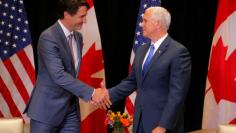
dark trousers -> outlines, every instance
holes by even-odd
[[[137,131],[137,133],[145,133],[142,120],[142,115],[141,113],[139,120]],[[166,130],[166,133],[175,133],[169,130]]]
[[[51,125],[35,120],[31,119],[30,126],[30,133],[80,133],[80,120],[77,113],[78,113],[75,105],[73,105],[71,109],[68,112],[65,118],[62,123],[58,126],[55,126]]]
[[[137,133],[146,133],[144,131],[142,119],[142,114],[141,112],[138,124]]]

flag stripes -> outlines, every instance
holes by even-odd
[[[8,105],[7,105],[5,100],[2,95],[1,93],[0,96],[0,102],[1,100],[0,105],[0,109],[1,107],[0,113],[0,117],[4,117],[4,116],[8,117],[12,117],[12,116],[9,109]]]
[[[26,104],[28,99],[29,99],[29,95],[27,93],[25,86],[23,84],[22,79],[20,79],[20,78],[16,71],[17,68],[14,68],[13,64],[12,64],[11,60],[8,59],[4,61],[4,65],[7,66],[6,68],[10,75],[12,79],[12,81],[15,85],[17,89],[19,92],[19,93],[23,99]]]
[[[6,103],[9,108],[9,110],[12,116],[21,117],[21,114],[18,108],[17,107],[16,103],[17,103],[19,102],[15,99],[11,97],[11,93],[4,84],[1,78],[0,77],[0,82],[3,86],[1,88],[2,90],[1,91],[3,95],[4,100],[5,98]]]
[[[32,50],[32,46],[30,44],[29,46],[25,48],[25,49],[18,52],[17,54],[18,58],[26,71],[25,71],[27,74],[29,78],[33,85],[34,84],[35,84],[36,79],[35,78],[35,72],[34,72],[35,70],[33,58],[27,58],[29,57],[33,57],[33,53],[30,51],[34,51]]]
[[[30,50],[31,51],[33,46],[29,45],[27,47],[20,51],[16,54],[12,55],[10,58],[3,61],[1,59],[0,64],[0,69],[1,67],[0,76],[0,90],[1,94],[0,99],[0,109],[2,117],[23,117],[25,121],[28,121],[28,118],[22,114],[26,104],[32,91],[33,87],[35,83],[34,64],[33,60],[33,56],[29,54],[25,54]],[[30,57],[27,56],[30,55]]]
[[[25,122],[29,123],[29,118],[22,114],[28,101],[33,88],[35,83],[35,71],[33,51],[31,42],[31,37],[25,11],[24,6],[23,0],[5,0],[0,2],[0,62],[0,117],[19,117],[23,118]]]

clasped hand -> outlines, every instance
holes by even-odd
[[[110,100],[108,92],[104,84],[102,82],[101,84],[101,88],[99,88],[95,89],[95,91],[92,97],[92,100],[89,102],[92,104],[100,108],[101,109],[105,109],[105,111],[108,107],[109,109],[111,104],[112,104]]]

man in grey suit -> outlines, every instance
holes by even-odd
[[[108,89],[107,95],[109,96],[113,104],[131,94],[132,92],[137,91],[137,95],[135,103],[135,111],[134,118],[133,133],[184,133],[183,109],[184,105],[184,101],[190,84],[191,64],[190,54],[185,47],[170,37],[167,32],[171,19],[170,13],[165,9],[161,7],[150,7],[145,12],[142,23],[143,35],[151,40],[151,43],[142,46],[137,50],[130,75],[115,87]]]
[[[100,89],[95,89],[85,84],[81,81],[77,80],[77,75],[79,72],[79,68],[81,60],[82,47],[83,43],[82,36],[77,30],[81,29],[82,24],[86,22],[86,16],[88,8],[88,4],[80,1],[81,0],[59,0],[58,5],[58,14],[59,20],[53,25],[44,31],[40,36],[38,43],[38,72],[36,85],[33,91],[29,102],[25,110],[31,119],[30,128],[30,133],[80,133],[80,118],[79,107],[77,107],[78,97],[79,97],[86,101],[90,101],[91,100],[96,104],[102,103],[104,99],[104,92]]]

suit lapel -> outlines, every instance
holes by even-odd
[[[167,50],[170,39],[170,38],[168,35],[165,40],[162,42],[160,46],[154,54],[150,62],[150,64],[149,64],[146,72],[142,79],[142,82],[144,80],[149,71],[152,67],[154,63],[158,63],[158,61],[162,54]],[[143,59],[142,60],[143,62]],[[142,69],[142,66],[141,67]]]
[[[57,31],[58,35],[58,39],[62,42],[60,44],[63,46],[66,52],[69,57],[71,63],[74,67],[73,63],[74,64],[72,55],[70,49],[70,47],[69,47],[67,39],[61,27],[58,22],[56,22],[55,27],[58,32]]]
[[[150,45],[150,43],[143,45],[143,50],[140,51],[140,54],[138,58],[137,56],[138,60],[137,59],[138,63],[137,61],[138,66],[137,64],[138,68],[138,77],[142,77],[142,68],[143,61],[148,50]],[[140,78],[142,79],[144,78]]]
[[[65,55],[61,55],[64,56],[66,58],[68,58],[68,64],[69,62],[73,71],[72,75],[75,76],[76,76],[76,71],[74,65],[74,63],[70,48],[68,44],[67,38],[64,33],[59,23],[57,21],[55,24],[55,28],[58,34],[57,33],[57,38],[59,42],[58,44],[62,46],[63,47],[65,51]]]

